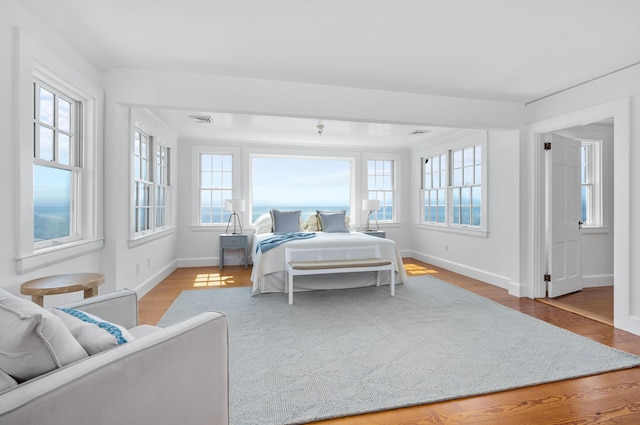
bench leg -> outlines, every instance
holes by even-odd
[[[288,302],[290,305],[293,304],[293,273],[288,273],[288,292],[289,290],[288,298]]]
[[[390,270],[390,295],[393,296],[395,295],[395,273],[393,265],[392,266]]]

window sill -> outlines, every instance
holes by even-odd
[[[95,252],[103,248],[105,240],[101,239],[87,241],[83,240],[66,244],[62,246],[58,246],[42,249],[20,257],[15,258],[16,262],[17,272],[21,274],[45,267],[77,257],[83,256],[87,254]]]
[[[175,227],[171,227],[171,228],[144,235],[128,240],[128,245],[130,248],[139,246],[173,234],[177,231]]]
[[[605,234],[608,234],[610,231],[609,227],[594,227],[584,226],[581,229],[581,233],[584,235]]]
[[[415,226],[420,229],[436,231],[442,232],[469,236],[481,238],[488,238],[489,232],[485,229],[468,228],[460,227],[454,227],[442,225],[432,224],[419,223]]]

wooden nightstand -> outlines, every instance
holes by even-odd
[[[361,233],[368,235],[382,238],[386,238],[386,234],[385,231],[376,230],[372,230],[370,231],[362,231]]]
[[[248,267],[248,235],[244,234],[221,234],[219,240],[220,251],[219,256],[219,269],[222,270],[224,266],[224,249],[244,249],[244,268],[247,269]]]

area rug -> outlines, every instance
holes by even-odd
[[[293,424],[478,395],[638,366],[640,357],[611,348],[508,308],[460,288],[429,276],[411,277],[396,289],[396,297],[390,297],[388,287],[380,287],[296,293],[293,305],[289,305],[285,294],[264,294],[251,297],[251,288],[237,288],[183,291],[158,324],[166,326],[203,311],[212,310],[226,312],[229,320],[230,356],[230,425]]]

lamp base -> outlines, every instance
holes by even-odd
[[[239,215],[234,211],[230,216],[228,222],[226,230],[226,234],[241,234],[242,232],[242,227],[240,222]],[[229,227],[232,221],[233,219],[233,232],[229,233]],[[236,231],[238,226],[240,230],[239,232]]]

